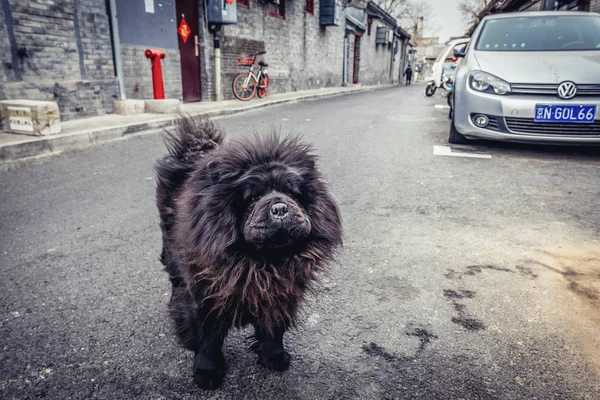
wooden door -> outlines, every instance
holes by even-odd
[[[200,73],[199,50],[198,42],[199,34],[199,25],[197,4],[197,0],[176,0],[177,26],[177,31],[180,54],[182,79],[183,97],[184,102],[201,101]]]
[[[360,43],[361,35],[355,35],[354,50],[354,55],[353,76],[353,83],[358,85],[359,81],[360,59]]]

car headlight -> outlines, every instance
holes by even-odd
[[[511,92],[511,87],[509,83],[495,76],[485,72],[479,71],[475,71],[471,73],[470,80],[470,85],[472,89],[481,92],[495,93],[496,94],[503,95]]]

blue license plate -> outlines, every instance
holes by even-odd
[[[534,122],[547,122],[570,123],[593,123],[596,115],[596,105],[536,105]]]

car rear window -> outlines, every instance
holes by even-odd
[[[571,16],[562,15],[560,16],[528,16],[509,18],[492,19],[485,22],[478,40],[476,49],[480,51],[573,51],[600,50],[600,16],[575,15]]]

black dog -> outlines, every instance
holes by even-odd
[[[179,121],[177,133],[167,138],[169,155],[157,163],[157,205],[160,213],[163,242],[161,260],[169,274],[173,288],[169,309],[183,347],[195,352],[194,377],[201,388],[212,389],[219,387],[225,374],[225,363],[221,347],[230,328],[253,324],[255,328],[255,341],[252,347],[258,354],[260,364],[272,370],[284,371],[290,366],[290,355],[283,347],[283,334],[295,324],[300,306],[317,275],[333,257],[335,249],[342,244],[341,222],[338,208],[317,171],[311,147],[294,138],[280,139],[275,135],[223,145],[224,134],[209,120],[196,120],[185,118]]]

